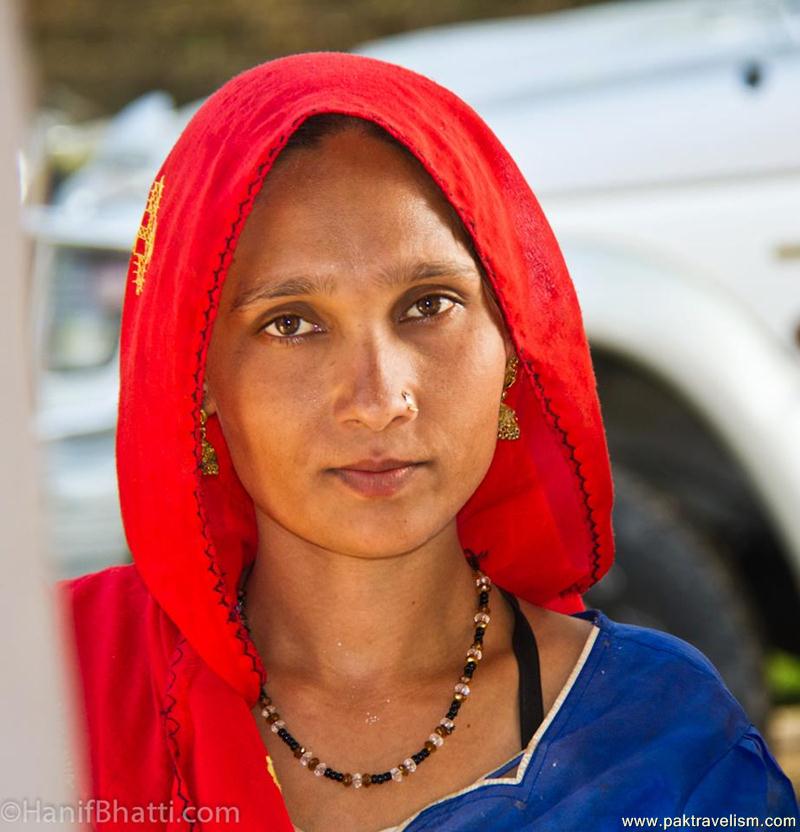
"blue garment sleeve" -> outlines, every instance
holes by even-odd
[[[800,809],[792,783],[781,769],[755,725],[750,724],[738,741],[708,770],[688,797],[683,810],[683,814],[713,817],[722,817],[734,813],[742,817],[756,817],[762,820],[766,818],[785,817],[800,819]]]

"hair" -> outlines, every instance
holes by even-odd
[[[290,154],[304,150],[312,150],[318,148],[325,138],[352,130],[387,143],[399,151],[431,181],[430,175],[420,161],[408,147],[377,123],[364,118],[333,112],[327,112],[312,115],[302,122],[289,138],[276,159],[273,166],[277,165]],[[482,261],[476,250],[473,239],[454,207],[445,196],[448,215],[452,226],[458,237],[464,242],[478,269],[483,287],[500,320],[506,326],[504,317],[493,287],[487,275]],[[441,191],[434,181],[437,190]]]
[[[415,161],[419,161],[407,147],[377,123],[363,118],[334,112],[327,112],[312,115],[302,122],[298,128],[290,137],[282,150],[281,155],[296,149],[310,149],[318,147],[324,138],[351,130],[355,130],[391,144]]]

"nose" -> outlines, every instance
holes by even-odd
[[[337,419],[344,424],[361,425],[376,433],[383,431],[392,425],[411,421],[417,417],[418,403],[412,362],[403,347],[396,343],[372,341],[361,345],[348,356],[339,368],[338,390],[334,398]]]

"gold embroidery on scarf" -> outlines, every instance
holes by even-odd
[[[144,216],[136,237],[133,254],[133,266],[134,282],[136,286],[136,296],[141,295],[144,287],[145,277],[153,252],[157,223],[157,215],[164,186],[164,176],[154,181],[149,193]]]
[[[271,757],[268,754],[266,757],[267,766],[269,773],[280,791],[282,791],[282,788],[278,780]]]

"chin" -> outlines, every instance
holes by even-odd
[[[401,556],[422,546],[440,531],[440,527],[432,527],[428,516],[424,525],[416,526],[408,523],[405,515],[393,520],[385,516],[378,521],[362,522],[351,515],[351,521],[346,528],[341,528],[341,534],[335,534],[336,526],[341,524],[341,518],[349,516],[345,511],[337,516],[337,523],[328,526],[321,545],[330,550],[366,560],[378,560]],[[397,531],[402,527],[402,532]]]

